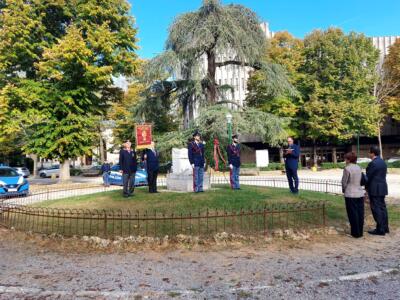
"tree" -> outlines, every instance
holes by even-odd
[[[267,74],[261,70],[256,70],[251,75],[248,82],[248,93],[246,99],[248,105],[262,110],[280,117],[291,118],[294,122],[289,122],[287,130],[290,135],[298,136],[297,129],[297,121],[295,117],[298,113],[302,104],[301,98],[297,92],[292,88],[288,86],[286,89],[288,92],[282,94],[270,92],[275,89],[271,84]],[[285,70],[284,72],[280,71],[275,74],[288,74],[283,78],[279,79],[280,82],[285,82],[286,78],[294,86],[299,83],[303,76],[298,70],[304,61],[303,48],[304,48],[302,40],[295,38],[287,32],[283,32],[277,32],[269,42],[269,46],[266,50],[263,59],[266,63],[271,63],[275,67],[282,66]]]
[[[388,114],[392,116],[396,120],[400,121],[400,39],[397,39],[395,43],[389,48],[389,53],[386,58],[383,66],[382,95],[384,99]]]
[[[215,103],[217,99],[217,85],[215,80],[216,68],[231,64],[237,64],[241,65],[248,64],[252,65],[258,60],[262,53],[265,38],[261,29],[259,20],[255,13],[246,7],[239,5],[221,5],[218,0],[204,0],[201,8],[197,11],[184,14],[178,17],[171,26],[167,43],[167,49],[174,51],[181,60],[185,62],[191,62],[198,59],[204,54],[207,59],[207,74],[205,83],[206,89],[207,102],[211,103]],[[229,49],[232,53],[232,57],[227,57],[217,62],[218,51]]]
[[[276,146],[286,139],[287,134],[284,128],[284,119],[272,115],[253,108],[244,108],[236,110],[232,110],[220,105],[215,105],[203,108],[197,119],[191,122],[189,127],[185,130],[173,131],[166,133],[159,138],[158,143],[158,148],[165,153],[170,151],[173,147],[187,147],[187,141],[191,138],[194,131],[198,130],[202,133],[202,137],[206,142],[206,156],[207,162],[210,166],[214,167],[212,151],[214,138],[218,138],[222,146],[222,150],[228,143],[226,116],[228,112],[232,114],[233,132],[241,134],[251,134],[259,136],[262,142],[268,142],[271,146]]]
[[[8,67],[2,74],[14,80],[6,82],[0,100],[10,108],[16,100],[10,96],[21,94],[18,92],[6,92],[13,89],[24,91],[29,87],[35,87],[32,96],[37,102],[35,106],[26,101],[17,107],[21,116],[34,107],[44,117],[31,125],[32,135],[24,147],[25,151],[33,151],[43,157],[59,159],[64,165],[61,180],[69,178],[69,159],[80,156],[90,150],[98,125],[99,116],[103,116],[111,101],[115,101],[120,93],[118,89],[112,87],[112,76],[131,75],[135,72],[137,56],[134,52],[136,48],[136,31],[133,19],[129,14],[129,5],[125,0],[79,1],[56,1],[52,3],[42,0],[27,1],[17,0],[10,0],[7,4],[5,19],[1,21],[3,31],[9,43],[22,40],[22,49],[27,53],[19,58],[4,47],[0,49],[0,65]],[[35,25],[25,26],[25,31],[18,29],[19,24],[26,16],[28,25],[31,18]],[[28,12],[22,17],[16,18],[21,10]],[[21,72],[25,73],[26,80],[22,80]]]
[[[378,60],[378,52],[373,46],[370,39],[361,34],[353,33],[346,35],[339,29],[331,28],[325,31],[314,31],[304,39],[304,48],[305,60],[299,71],[305,75],[298,87],[303,96],[304,103],[302,117],[299,121],[302,127],[304,136],[314,141],[319,140],[326,141],[334,144],[338,142],[347,140],[358,134],[374,136],[377,132],[376,124],[380,116],[379,111],[373,97],[373,88],[375,80],[375,70]],[[316,153],[314,149],[314,162],[316,159]]]

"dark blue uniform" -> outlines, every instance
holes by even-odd
[[[232,144],[227,147],[228,163],[233,166],[238,168],[241,166],[240,153],[240,145],[238,144]]]
[[[299,181],[297,172],[298,168],[298,163],[300,155],[300,148],[297,144],[293,144],[287,147],[293,150],[291,153],[287,153],[284,155],[285,161],[285,168],[290,190],[293,193],[298,193],[298,191]]]
[[[111,169],[111,167],[109,163],[103,163],[101,167],[101,171],[103,179],[103,182],[104,186],[108,187],[109,185],[109,176]]]
[[[145,161],[146,165],[146,169],[148,177],[148,181],[149,191],[151,193],[156,193],[157,191],[157,179],[159,168],[159,155],[157,151],[155,150],[150,149],[146,149],[143,153],[142,160]]]
[[[371,210],[374,218],[377,224],[376,228],[376,232],[380,234],[384,234],[389,232],[388,221],[388,215],[385,201],[385,197],[388,193],[388,187],[386,179],[387,169],[386,163],[379,157],[377,157],[368,164],[366,171],[367,181],[366,187],[370,201]]]
[[[239,144],[235,144],[233,143],[227,147],[227,151],[228,161],[229,165],[232,165],[232,168],[230,170],[230,180],[231,188],[234,189],[240,189],[239,177],[240,171],[241,162],[240,159],[240,146]]]
[[[119,156],[119,160],[120,170],[124,173],[122,174],[123,180],[123,195],[126,197],[132,195],[134,191],[135,181],[135,174],[137,170],[137,159],[136,152],[132,150],[128,151],[124,149],[123,148],[120,152]]]
[[[192,166],[194,164],[195,167],[200,167],[204,168],[205,161],[204,150],[204,144],[202,143],[198,143],[198,144],[194,141],[190,143],[189,142],[188,151],[188,155],[190,163]]]
[[[205,161],[204,144],[202,143],[197,143],[194,141],[189,143],[188,148],[188,157],[191,165],[194,165],[193,172],[193,188],[194,192],[203,192],[203,187],[204,169]]]

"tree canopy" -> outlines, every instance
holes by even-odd
[[[277,33],[273,39],[264,59],[273,61],[282,65],[286,68],[291,83],[299,90],[298,94],[275,97],[268,95],[268,86],[263,83],[262,75],[255,71],[249,82],[248,104],[274,114],[292,118],[289,124],[291,132],[298,137],[334,143],[348,140],[358,133],[366,135],[377,135],[377,121],[380,116],[379,108],[376,104],[373,95],[374,84],[376,79],[375,71],[378,60],[378,51],[374,48],[370,39],[361,34],[353,33],[345,34],[339,29],[331,28],[325,31],[315,30],[302,41],[294,38],[286,32]]]
[[[64,162],[90,152],[93,145],[94,132],[98,126],[95,121],[104,114],[110,103],[122,95],[119,90],[113,86],[112,76],[133,75],[137,67],[136,44],[136,30],[133,19],[130,15],[130,8],[126,0],[110,0],[68,1],[60,0],[52,2],[41,0],[26,1],[20,0],[11,0],[7,2],[0,20],[0,39],[6,41],[0,45],[0,66],[2,66],[0,92],[0,105],[4,107],[7,117],[0,117],[0,129],[12,132],[14,136],[25,136],[23,147],[27,153],[34,153],[46,158],[53,158]],[[24,121],[18,126],[12,118],[13,113]],[[24,135],[23,131],[31,133]]]

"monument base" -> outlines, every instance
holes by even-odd
[[[171,174],[167,174],[166,179],[167,189],[172,191],[193,192],[193,176],[192,174],[184,173],[179,174],[169,173]],[[204,176],[203,186],[203,190],[209,190],[211,187],[211,183],[209,174],[205,173]]]

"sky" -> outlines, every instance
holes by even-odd
[[[384,36],[395,35],[400,36],[400,0],[234,0],[221,0],[225,4],[233,3],[245,5],[255,11],[262,21],[267,21],[270,25],[270,30],[275,31],[287,30],[295,36],[301,38],[315,29],[325,29],[332,26],[339,27],[347,32],[352,31],[361,32],[369,36]],[[128,0],[132,6],[131,11],[136,20],[136,25],[138,29],[139,46],[138,55],[143,58],[151,58],[163,51],[169,26],[177,15],[194,10],[201,6],[201,0]]]

